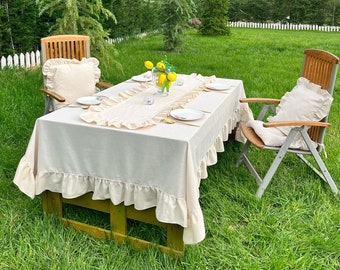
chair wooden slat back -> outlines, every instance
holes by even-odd
[[[302,68],[301,76],[307,78],[312,82],[319,85],[326,90],[332,95],[333,93],[337,71],[338,68],[339,58],[331,53],[322,50],[314,49],[309,49],[304,51],[304,60]],[[311,127],[308,132],[308,133],[312,140],[322,145],[324,138],[324,133],[325,129],[318,127]],[[322,147],[323,146],[319,147],[319,151],[321,151]],[[323,121],[327,121],[326,117]]]
[[[58,35],[54,36],[46,37],[41,39],[42,63],[43,65],[46,60],[53,58],[59,58],[76,59],[80,60],[85,57],[86,58],[90,57],[90,40],[89,36],[79,35]]]
[[[324,89],[328,90],[332,94],[334,87],[337,70],[337,66],[339,62],[339,58],[331,53],[321,50],[313,49],[309,49],[304,51],[304,60],[301,77],[302,76],[308,79],[312,82],[319,85]]]

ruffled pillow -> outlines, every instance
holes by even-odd
[[[98,69],[99,61],[95,58],[84,58],[80,61],[76,59],[53,58],[46,61],[42,69],[43,74],[45,77],[45,85],[49,91],[51,90],[62,96],[67,100],[61,104],[66,105],[75,102],[80,97],[94,94],[96,90],[96,84],[99,80],[101,73],[99,67]],[[60,103],[56,102],[56,107],[60,107]]]
[[[321,88],[321,86],[314,84],[304,77],[300,77],[297,82],[297,85],[293,88],[291,92],[287,92],[281,99],[281,101],[277,108],[276,115],[267,118],[268,122],[287,121],[319,121],[328,115],[333,99],[329,92]],[[278,127],[284,134],[288,135],[292,127]]]
[[[277,108],[277,112],[275,116],[268,117],[268,122],[291,121],[319,121],[328,115],[333,99],[331,95],[327,91],[322,89],[321,86],[311,83],[308,79],[301,77],[297,80],[297,84],[291,91],[286,93],[281,99],[281,101]],[[262,121],[255,120],[247,122],[247,126],[253,128],[256,133],[267,146],[281,146],[284,142],[292,127],[283,127],[265,128]],[[289,148],[308,150],[308,147],[300,134],[297,134]],[[313,143],[316,148],[317,144],[313,142]]]
[[[247,122],[247,127],[249,127],[253,128],[255,132],[261,139],[266,146],[269,146],[278,147],[282,146],[287,137],[279,128],[275,127],[265,127],[263,126],[264,122],[262,121],[256,120],[252,120]],[[290,145],[290,148],[295,149],[309,150],[308,149],[308,147],[304,140],[302,136],[298,133]],[[317,148],[317,144],[314,142],[311,143]]]
[[[256,134],[261,138],[265,145],[270,146],[281,146],[284,142],[287,136],[278,129],[275,127],[270,127],[268,128],[263,126],[264,122],[263,121],[255,120],[251,120],[246,123],[246,126],[249,127],[253,128]]]

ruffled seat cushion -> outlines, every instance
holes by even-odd
[[[43,74],[45,77],[45,84],[46,88],[60,95],[67,100],[62,105],[66,105],[75,102],[80,97],[94,94],[96,90],[96,84],[99,80],[101,73],[99,67],[99,61],[95,58],[84,58],[80,61],[76,59],[53,58],[46,61],[42,69]],[[60,107],[61,103],[56,102],[56,108]]]
[[[282,98],[280,103],[277,108],[277,112],[275,116],[268,117],[268,122],[291,121],[320,121],[328,115],[333,99],[331,95],[325,90],[321,88],[321,86],[314,84],[304,77],[300,77],[297,82],[297,84],[291,91],[286,93]],[[281,146],[284,142],[292,127],[288,126],[284,127],[267,128],[263,127],[263,122],[258,120],[248,121],[247,126],[253,128],[257,134],[267,146]],[[290,146],[291,148],[308,150],[308,148],[300,134],[298,134]]]

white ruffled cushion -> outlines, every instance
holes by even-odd
[[[268,117],[268,122],[289,121],[319,121],[328,115],[333,98],[326,90],[321,89],[321,86],[311,83],[308,79],[301,77],[297,80],[297,85],[293,88],[291,92],[287,92],[282,98],[280,103],[277,108],[277,112],[275,116]],[[247,127],[252,127],[257,134],[267,146],[281,146],[284,142],[292,127],[283,127],[265,128],[262,121],[254,120],[247,123]],[[309,150],[301,135],[297,134],[290,146],[290,148]],[[315,148],[317,145],[315,142]]]
[[[96,89],[95,85],[99,80],[101,73],[99,67],[98,69],[99,61],[95,58],[84,58],[80,61],[76,59],[53,58],[46,61],[42,69],[43,74],[45,77],[45,85],[48,90],[52,90],[66,99],[65,103],[61,103],[65,105],[75,102],[79,97],[91,95],[95,93]],[[60,103],[56,102],[56,107],[60,107]]]
[[[303,77],[298,78],[297,84],[291,92],[287,92],[282,98],[280,103],[278,106],[277,111],[275,116],[268,117],[268,122],[287,121],[319,121],[328,115],[333,99],[329,92],[325,90],[321,89],[321,86],[315,84]],[[288,135],[292,127],[278,127],[284,134]]]
[[[251,120],[246,123],[246,126],[249,127],[253,128],[256,134],[261,138],[265,145],[270,146],[281,146],[284,142],[287,136],[283,133],[277,128],[273,127],[267,128],[263,126],[264,121],[255,120]]]

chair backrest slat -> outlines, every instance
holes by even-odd
[[[58,35],[54,36],[46,37],[41,39],[42,63],[43,65],[46,60],[53,58],[59,58],[76,59],[80,60],[85,57],[86,58],[90,57],[90,40],[89,36],[77,35]]]
[[[304,51],[304,60],[303,62],[301,76],[306,78],[312,82],[322,87],[322,89],[327,90],[332,96],[334,88],[339,61],[338,57],[331,53],[326,51],[315,49],[309,49]],[[323,143],[324,137],[325,128],[316,127],[312,127],[307,131],[312,140],[316,142],[320,145],[318,150],[321,151]],[[327,116],[326,118],[321,121],[327,121]]]
[[[333,88],[334,90],[334,85],[338,63],[339,63],[339,58],[331,53],[322,50],[310,49],[305,51],[304,62],[302,70],[301,76],[307,78],[312,82],[319,85],[324,89],[329,91],[332,95]]]

